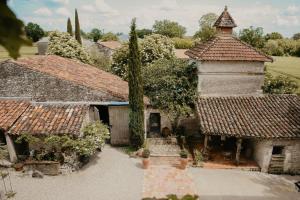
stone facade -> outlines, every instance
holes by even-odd
[[[264,140],[256,139],[258,140],[253,140],[253,156],[257,163],[260,167],[262,172],[269,172],[270,163],[272,158],[273,147],[275,146],[279,146],[283,147],[282,156],[284,157],[283,168],[283,173],[285,173],[300,174],[300,139],[290,140],[276,140],[274,139]]]
[[[205,61],[201,62],[197,62],[198,70],[198,91],[200,95],[207,96],[221,96],[244,95],[261,95],[262,93],[261,87],[263,86],[264,80],[264,63],[262,62],[222,61]]]
[[[123,100],[104,92],[99,90],[95,90],[91,88],[84,86],[43,73],[39,72],[23,67],[10,63],[4,62],[0,64],[0,97],[7,97],[30,98],[35,101],[43,102],[48,101],[65,101],[63,102],[72,101],[123,101]]]

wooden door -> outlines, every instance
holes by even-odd
[[[111,144],[114,145],[125,145],[129,144],[129,111],[128,106],[110,106],[109,109],[109,119],[111,131]]]

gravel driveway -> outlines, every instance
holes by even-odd
[[[189,173],[191,173],[195,183],[198,194],[201,200],[296,200],[300,199],[300,192],[296,192],[294,183],[296,180],[300,180],[300,176],[283,176],[273,175],[257,172],[253,172],[234,170],[223,170],[196,168],[189,168]]]
[[[20,173],[12,172],[12,182],[14,189],[17,193],[14,199],[21,200],[140,200],[142,196],[143,178],[143,171],[140,167],[139,160],[130,158],[118,148],[111,148],[110,146],[106,145],[102,153],[99,153],[96,158],[81,171],[67,175],[62,175],[54,177],[46,176],[42,179],[37,179],[26,176],[21,178]]]

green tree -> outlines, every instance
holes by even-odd
[[[4,0],[0,2],[0,45],[1,45],[8,51],[10,56],[15,59],[20,56],[19,51],[21,46],[24,45],[30,46],[31,44],[31,40],[30,42],[27,38],[26,40],[24,29],[23,31],[24,26],[23,22],[16,17],[16,16],[7,5],[7,2],[8,1]]]
[[[144,113],[143,92],[143,83],[141,71],[141,62],[140,53],[138,45],[138,40],[136,32],[136,23],[134,18],[132,21],[130,36],[129,45],[129,123],[130,137],[131,143],[133,147],[138,148],[142,146],[144,142]]]
[[[264,28],[259,27],[255,28],[251,26],[250,28],[246,28],[240,31],[239,34],[239,38],[243,41],[256,48],[261,49],[263,48],[265,44],[265,40],[263,34],[264,36],[263,29]]]
[[[79,19],[77,9],[75,9],[75,39],[79,42],[77,43],[82,44],[80,27]]]
[[[92,41],[96,42],[102,37],[102,33],[101,30],[97,29],[98,28],[93,28],[89,34],[88,33],[88,38],[94,40]]]
[[[73,30],[70,18],[68,18],[67,25],[67,31],[72,37],[73,35]]]
[[[48,44],[47,54],[53,55],[57,55],[63,57],[69,58],[76,59],[84,63],[90,64],[92,63],[90,57],[86,51],[69,33],[55,31],[51,33],[50,32],[49,39],[49,46]]]
[[[263,89],[264,93],[273,94],[295,94],[298,88],[299,87],[295,81],[290,79],[289,77],[280,75],[275,77],[274,77],[269,73],[267,73],[266,72],[264,85],[262,89]]]
[[[196,66],[194,63],[190,64],[186,61],[175,58],[170,59],[161,59],[154,62],[144,69],[143,73],[144,81],[144,87],[145,95],[149,97],[151,102],[151,105],[165,112],[170,120],[172,124],[173,133],[177,133],[180,118],[188,116],[191,113],[194,106],[194,103],[197,97],[197,81]]]
[[[182,38],[185,34],[186,32],[186,28],[178,23],[173,21],[168,20],[164,20],[160,21],[156,20],[153,26],[153,32],[159,34],[172,38],[174,37],[178,37]]]
[[[25,31],[28,38],[29,38],[34,42],[36,42],[44,36],[44,30],[37,24],[30,22],[25,26]]]
[[[157,34],[147,35],[139,44],[141,51],[141,56],[142,66],[143,68],[150,63],[158,59],[165,58],[169,59],[174,57],[175,55],[174,50],[174,46],[173,41],[169,38],[168,37]],[[129,79],[128,78],[128,44],[123,44],[123,46],[114,53],[113,56],[111,70],[113,73],[121,77],[125,80]]]
[[[187,38],[172,38],[172,39],[174,43],[175,48],[178,49],[189,49],[193,47],[195,43],[193,39]]]
[[[150,35],[153,33],[151,29],[137,29],[136,31],[138,38],[139,38],[143,39],[145,36]]]
[[[207,13],[200,18],[199,23],[199,31],[196,32],[194,36],[195,39],[199,39],[204,42],[209,40],[215,37],[216,33],[216,29],[213,26],[218,17],[216,14],[212,13]]]
[[[110,32],[103,34],[101,40],[102,41],[119,41],[119,39],[117,35],[111,32]]]
[[[292,40],[299,40],[300,38],[300,33],[295,33],[297,34],[294,34],[292,38],[294,39]]]
[[[268,40],[272,40],[283,39],[283,37],[280,33],[276,32],[274,32],[266,34],[265,39]]]

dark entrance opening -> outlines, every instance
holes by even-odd
[[[6,142],[5,133],[4,135],[4,130],[1,130],[0,128],[0,145],[6,145],[7,144]]]
[[[100,120],[105,124],[109,126],[109,115],[108,106],[104,106],[100,105],[102,106],[97,106],[97,108],[99,111]]]
[[[150,132],[153,133],[160,133],[161,127],[161,118],[160,113],[150,113],[150,120],[149,118],[150,124]]]

